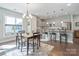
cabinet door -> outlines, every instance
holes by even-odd
[[[74,36],[75,38],[79,38],[79,31],[77,30],[75,31],[74,32]]]
[[[76,32],[76,37],[79,38],[79,32]]]
[[[74,43],[79,44],[79,30],[75,30],[77,31],[74,31],[74,41],[73,39]]]

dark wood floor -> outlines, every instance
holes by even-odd
[[[49,56],[79,56],[79,45],[74,43],[73,44],[71,43],[66,44],[64,43],[59,44],[61,43],[53,41],[52,42],[50,41],[48,42],[44,42],[46,43],[54,46],[54,48],[51,52],[50,50]]]

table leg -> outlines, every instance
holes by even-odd
[[[34,37],[33,39],[33,53],[34,51]]]
[[[17,36],[17,38],[16,43],[19,50],[20,44],[19,40],[20,40]]]
[[[67,45],[67,36],[66,34],[65,42]]]
[[[28,56],[29,46],[29,39],[27,39],[27,54]]]
[[[21,42],[21,51],[22,53],[23,43],[23,42]]]
[[[38,41],[39,39],[39,47],[40,45],[40,35]]]
[[[16,37],[16,48],[17,46],[17,35]]]
[[[60,36],[60,44],[61,42],[61,34]]]
[[[37,38],[37,49],[39,49],[39,45],[38,47],[39,43],[38,45],[39,41],[39,38]]]
[[[56,41],[56,34],[55,36],[55,43]]]
[[[20,46],[20,42],[18,42],[18,50]]]

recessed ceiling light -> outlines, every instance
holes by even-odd
[[[45,24],[50,24],[48,22]]]
[[[63,21],[60,22],[63,23]]]
[[[55,24],[55,22],[52,23]]]
[[[71,6],[71,3],[68,3],[67,6]]]

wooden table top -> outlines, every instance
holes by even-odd
[[[27,34],[22,35],[26,38],[32,38],[39,35],[41,34],[34,34],[36,35],[31,34],[27,35]]]

